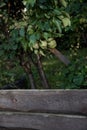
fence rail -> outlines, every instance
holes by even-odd
[[[1,90],[0,93],[0,130],[44,130],[87,130],[87,90]]]

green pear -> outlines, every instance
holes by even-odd
[[[36,55],[40,52],[39,51],[35,49],[34,52]]]
[[[43,49],[47,49],[47,41],[43,40],[45,41],[40,40],[40,47]]]
[[[52,38],[50,38],[46,41],[49,42],[55,39]]]
[[[54,40],[50,40],[52,41],[48,42],[48,47],[51,48],[55,48],[57,45],[56,41]]]
[[[33,46],[34,49],[39,49],[39,44],[37,43],[36,42]]]

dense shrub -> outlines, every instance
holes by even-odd
[[[59,88],[62,88],[67,89],[65,88],[70,89],[77,89],[84,88],[82,89],[87,88],[87,69],[86,58],[79,58],[77,59],[73,59],[72,63],[67,67],[65,68],[61,71],[60,70],[60,75],[61,87]]]

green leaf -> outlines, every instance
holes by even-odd
[[[29,4],[33,7],[36,1],[37,0],[28,0],[28,4]]]
[[[84,80],[84,76],[83,75],[80,75],[76,76],[73,80],[73,82],[77,85],[81,85]]]
[[[60,2],[66,9],[67,5],[67,2],[64,0],[60,0]]]
[[[27,52],[28,46],[28,45],[27,41],[23,38],[22,37],[21,42],[22,46],[25,52],[26,50]]]
[[[70,17],[69,13],[65,12],[67,11],[62,11],[62,14],[66,17],[70,19]]]
[[[24,37],[25,33],[24,27],[23,29],[22,27],[19,31],[20,36]]]
[[[6,4],[2,2],[0,4],[0,8],[4,7]]]
[[[67,18],[63,18],[62,20],[63,24],[64,27],[71,26],[71,22],[69,18],[65,17]]]
[[[46,40],[51,36],[50,33],[45,32],[44,31],[43,36]]]
[[[53,22],[57,28],[60,34],[61,32],[62,34],[62,30],[60,21],[57,19],[53,18]]]
[[[29,39],[30,39],[30,43],[35,43],[37,39],[36,35],[34,34],[32,34]]]
[[[44,52],[41,50],[39,50],[39,54],[43,56],[45,56]]]
[[[53,12],[55,15],[61,15],[61,11],[58,9],[54,9]]]

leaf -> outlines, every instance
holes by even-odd
[[[77,85],[81,85],[84,80],[84,76],[83,75],[80,75],[76,76],[73,80],[73,82]]]
[[[61,11],[57,10],[59,9],[54,9],[53,12],[55,15],[61,15]]]
[[[70,17],[69,13],[68,13],[64,11],[62,11],[62,14],[66,17],[70,19]]]
[[[69,18],[64,18],[62,19],[63,25],[64,27],[71,26],[71,22]]]
[[[0,9],[6,5],[6,3],[2,2],[0,4]]]
[[[48,19],[50,19],[50,16],[49,15],[45,13],[45,15],[44,16]]]
[[[45,56],[44,52],[41,50],[39,50],[39,54],[42,54],[40,55]]]
[[[66,9],[67,5],[67,2],[64,0],[60,0],[60,2]]]
[[[35,43],[37,38],[36,39],[36,35],[34,34],[32,34],[29,39],[30,39],[30,43]]]
[[[25,33],[24,27],[23,29],[22,27],[19,31],[20,36],[24,37]]]
[[[23,38],[22,40],[21,38],[21,43],[23,47],[24,51],[27,51],[28,47],[28,45],[27,41]]]
[[[33,7],[36,1],[37,0],[28,0],[28,3]]]
[[[44,31],[43,36],[46,40],[50,37],[50,33],[45,32]]]
[[[11,49],[16,51],[18,47],[18,45],[16,44],[11,44]]]
[[[56,26],[60,34],[61,33],[62,33],[61,25],[59,20],[54,18],[53,17],[53,22]]]

